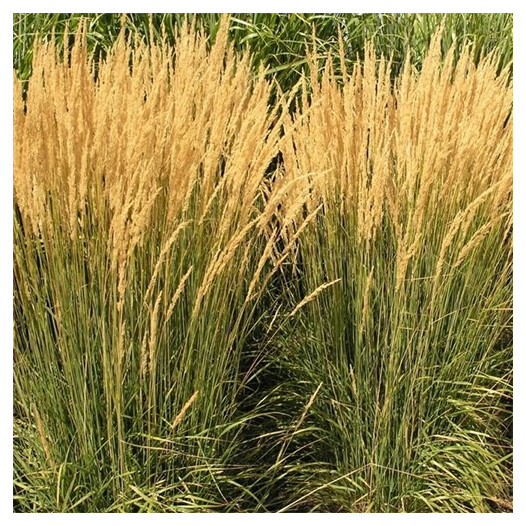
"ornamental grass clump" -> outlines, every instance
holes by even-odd
[[[305,54],[309,72],[290,92],[268,82],[269,71],[256,70],[248,54],[237,54],[228,39],[229,21],[223,18],[212,44],[194,24],[181,23],[172,48],[167,35],[127,36],[124,27],[102,58],[94,54],[83,23],[73,37],[34,40],[30,80],[14,77],[14,511],[80,512],[197,511],[505,511],[512,509],[512,76],[502,57],[463,45],[446,51],[438,32],[425,55],[396,64],[366,45],[362,59],[346,56],[345,31],[340,36],[340,57],[321,61],[314,48]]]
[[[311,508],[348,511],[478,511],[505,510],[511,507],[512,287],[512,90],[507,69],[497,73],[498,56],[490,54],[475,65],[472,52],[465,48],[455,64],[453,47],[444,57],[437,34],[419,73],[412,69],[409,56],[400,76],[392,82],[389,61],[367,49],[365,59],[347,72],[341,85],[329,60],[319,78],[316,52],[309,53],[311,79],[304,78],[302,96],[292,117],[285,122],[285,140],[282,148],[285,178],[314,174],[303,214],[318,212],[297,239],[296,266],[289,282],[291,313],[279,338],[281,350],[275,360],[290,382],[283,385],[279,395],[304,401],[323,382],[308,419],[316,431],[297,440],[307,453],[305,458],[320,461],[313,473],[305,471],[295,483],[304,493],[284,509]],[[301,301],[313,291],[322,291],[306,304]],[[291,191],[292,202],[299,195]]]
[[[255,326],[262,292],[287,255],[276,247],[280,226],[272,219],[280,206],[280,195],[269,183],[269,168],[278,151],[281,122],[278,109],[268,108],[271,87],[262,75],[253,77],[249,56],[236,57],[227,41],[228,21],[224,21],[212,47],[194,26],[182,25],[175,50],[166,43],[148,46],[142,41],[125,39],[124,30],[104,61],[97,63],[87,51],[85,27],[78,30],[73,47],[61,55],[54,41],[35,40],[33,70],[24,100],[21,81],[14,79],[14,357],[15,450],[14,465],[15,509],[22,511],[92,511],[237,510],[244,488],[234,474],[248,468],[231,466],[240,446],[240,432],[252,415],[237,415],[237,405],[248,375],[240,366],[244,347]]]

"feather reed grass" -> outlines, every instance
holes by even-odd
[[[77,29],[71,50],[59,47],[60,38],[34,41],[32,71],[26,86],[14,75],[14,473],[16,511],[480,511],[511,509],[512,295],[512,84],[496,53],[484,55],[466,46],[444,52],[440,33],[434,37],[416,72],[410,55],[393,81],[393,62],[366,45],[363,60],[349,61],[342,33],[338,58],[320,61],[316,48],[307,52],[308,73],[289,94],[273,89],[262,70],[255,76],[250,56],[234,52],[224,17],[212,45],[194,24],[182,23],[172,47],[164,36],[156,44],[120,33],[104,60],[95,60],[84,24]]]
[[[284,381],[276,396],[300,400],[323,381],[309,419],[314,431],[297,438],[296,449],[307,448],[308,458],[320,461],[310,472],[307,468],[290,483],[309,496],[286,510],[318,509],[348,511],[494,511],[496,502],[511,502],[511,413],[512,351],[510,334],[512,305],[512,87],[506,69],[499,73],[497,56],[491,53],[475,63],[472,49],[463,48],[455,62],[456,48],[442,54],[440,31],[432,41],[419,73],[412,68],[410,57],[393,83],[389,61],[369,48],[340,84],[330,60],[320,69],[315,49],[307,55],[311,72],[324,71],[305,79],[295,112],[284,122],[283,163],[286,177],[326,174],[313,180],[305,210],[297,210],[298,216],[318,209],[317,218],[309,223],[297,240],[297,270],[289,275],[290,306],[295,316],[287,318],[277,344],[282,350],[275,359]],[[307,303],[304,292],[338,281]],[[300,194],[290,192],[291,203]]]
[[[247,338],[256,325],[258,305],[271,276],[280,269],[271,258],[285,260],[287,254],[266,237],[267,226],[281,202],[276,189],[268,185],[268,169],[278,152],[281,129],[280,109],[268,107],[271,87],[262,74],[254,77],[248,55],[236,56],[227,40],[228,20],[224,19],[213,46],[193,25],[184,24],[179,31],[175,50],[165,42],[149,46],[143,41],[126,39],[124,29],[105,60],[97,64],[86,46],[86,26],[79,27],[71,50],[61,54],[55,40],[34,42],[33,72],[23,99],[21,81],[14,78],[14,142],[15,414],[31,423],[36,419],[40,448],[47,460],[45,483],[50,491],[66,475],[77,497],[86,496],[76,509],[85,511],[120,510],[237,509],[241,493],[230,469],[246,420],[237,418],[237,395],[244,389],[240,364]],[[30,492],[18,501],[21,509],[64,509],[75,504],[62,495],[61,506],[32,500]],[[15,487],[26,487],[24,470],[15,468]],[[27,460],[21,450],[14,463],[21,467]]]

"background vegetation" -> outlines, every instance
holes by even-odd
[[[423,512],[511,511],[512,507],[512,15],[295,14],[291,15],[195,15],[199,37],[182,15],[20,14],[14,16],[14,510],[60,512],[270,511]]]
[[[340,31],[344,42],[347,62],[354,62],[357,57],[364,58],[365,42],[372,42],[376,53],[392,58],[392,72],[395,76],[400,70],[407,54],[411,53],[411,63],[419,69],[432,37],[440,25],[445,24],[441,45],[444,51],[454,43],[459,53],[464,46],[473,45],[475,61],[481,56],[496,50],[500,68],[511,62],[513,53],[513,14],[498,13],[488,14],[359,14],[351,13],[329,14],[257,14],[237,13],[232,15],[229,36],[238,52],[249,48],[255,68],[264,65],[269,76],[276,79],[284,90],[290,89],[298,80],[306,63],[305,43],[311,43],[314,34],[318,52],[322,56],[338,56],[338,32]],[[137,34],[149,43],[159,42],[164,32],[169,43],[174,44],[178,29],[186,18],[196,20],[213,42],[217,32],[221,15],[217,14],[127,14],[124,19],[118,14],[63,13],[57,14],[26,14],[13,14],[13,55],[14,67],[20,78],[28,78],[31,72],[32,48],[34,39],[38,36],[45,39],[55,31],[60,48],[63,44],[65,34],[70,45],[80,20],[87,19],[87,45],[98,57],[105,56],[117,38],[123,22],[130,34]]]

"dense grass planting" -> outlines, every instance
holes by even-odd
[[[24,44],[22,25],[37,15],[19,15],[14,80],[14,475],[14,511],[21,512],[249,512],[487,512],[512,510],[512,79],[509,47],[447,42],[460,16],[436,34],[430,18],[407,18],[391,30],[401,38],[424,19],[430,28],[411,55],[387,40],[378,48],[380,29],[356,58],[340,22],[351,23],[351,15],[320,18],[333,41],[309,31],[310,45],[283,57],[284,69],[265,59],[265,39],[235,33],[258,22],[256,15],[217,19],[211,14],[207,31],[194,20],[161,35],[164,21],[131,34],[123,25],[107,43],[102,59],[93,39],[95,23],[114,24],[107,14],[80,24],[65,51],[63,34]],[[307,24],[313,15],[284,18],[265,17],[265,24]],[[254,39],[262,55],[240,51]],[[463,19],[485,29],[487,18]]]

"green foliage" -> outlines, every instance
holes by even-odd
[[[485,512],[509,509],[512,481],[511,449],[512,351],[509,329],[510,319],[511,277],[510,258],[501,242],[505,233],[497,231],[466,268],[449,275],[438,300],[434,298],[428,275],[431,255],[418,257],[401,294],[394,291],[394,233],[387,228],[370,252],[357,241],[352,218],[325,212],[322,220],[309,226],[301,239],[299,271],[286,282],[291,295],[290,308],[321,282],[341,278],[291,318],[283,317],[282,326],[274,341],[273,367],[281,372],[275,400],[285,399],[291,407],[297,407],[322,385],[309,412],[304,433],[295,437],[290,449],[301,452],[307,468],[290,476],[289,485],[300,489],[286,506],[289,511],[313,510],[357,512]],[[371,268],[375,277],[371,288],[368,312],[362,312],[362,300]],[[500,269],[497,276],[487,272],[489,267]],[[316,461],[309,470],[307,461]]]
[[[363,58],[365,43],[372,40],[377,53],[393,57],[393,74],[399,72],[407,52],[411,54],[413,64],[419,68],[433,34],[444,23],[443,45],[444,51],[454,42],[460,52],[464,45],[474,45],[477,58],[494,50],[499,54],[501,68],[513,60],[513,14],[359,14],[347,13],[325,14],[255,14],[238,13],[231,16],[230,37],[238,51],[248,49],[253,57],[255,67],[268,67],[268,74],[277,80],[283,90],[288,90],[298,81],[305,66],[305,44],[311,45],[314,37],[320,56],[338,56],[338,32],[341,32],[349,62],[354,62],[357,57]],[[54,30],[61,43],[66,30],[70,41],[82,17],[88,20],[87,44],[98,55],[104,56],[115,41],[123,23],[130,34],[136,34],[148,41],[158,41],[164,32],[171,45],[175,41],[177,29],[187,16],[180,14],[127,14],[125,18],[117,14],[32,14],[13,14],[13,65],[20,78],[27,78],[31,73],[32,45],[34,38],[47,38]],[[213,41],[219,25],[220,14],[189,15]]]

